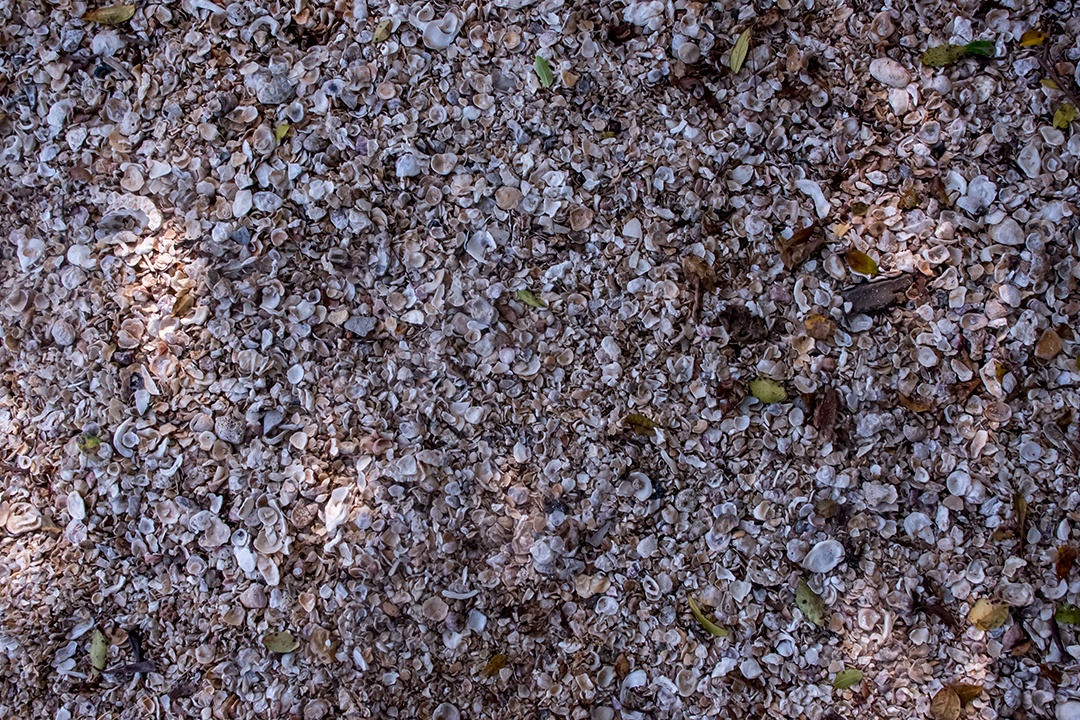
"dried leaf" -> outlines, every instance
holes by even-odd
[[[521,289],[516,292],[516,297],[530,306],[536,308],[546,308],[547,306],[546,302],[539,298],[532,292],[526,289]]]
[[[488,678],[498,675],[501,669],[507,665],[508,658],[506,654],[500,653],[493,656],[484,667],[481,673],[482,676]]]
[[[691,612],[694,617],[708,632],[717,637],[728,637],[731,632],[707,619],[691,596],[687,596]]]
[[[1032,647],[1032,640],[1026,640],[1016,644],[1010,651],[1011,657],[1025,657],[1030,651]]]
[[[616,21],[608,26],[608,40],[615,44],[622,44],[634,36],[634,27],[629,24],[620,23]]]
[[[1064,102],[1057,110],[1053,118],[1053,127],[1059,129],[1066,129],[1069,125],[1077,116],[1077,108],[1069,102]]]
[[[904,210],[910,210],[918,206],[919,199],[917,191],[912,187],[904,191],[900,196],[898,203],[899,207]]]
[[[300,645],[299,641],[288,631],[284,631],[266,634],[261,641],[266,649],[274,653],[284,654],[295,651]]]
[[[846,290],[842,294],[845,301],[851,304],[850,314],[857,314],[877,311],[887,308],[902,298],[904,293],[911,284],[911,279],[907,276],[901,276],[894,278],[873,282],[860,284]]]
[[[172,313],[173,317],[181,318],[187,315],[193,307],[195,303],[195,298],[190,291],[185,290],[180,293],[174,302]]]
[[[1057,552],[1057,557],[1055,565],[1055,571],[1058,580],[1063,580],[1067,578],[1075,564],[1078,556],[1078,551],[1074,546],[1068,545],[1062,545]]]
[[[1052,328],[1048,328],[1043,332],[1036,345],[1034,354],[1036,358],[1044,362],[1048,362],[1060,354],[1063,348],[1063,342],[1061,337],[1056,330]]]
[[[822,597],[815,592],[813,590],[804,579],[800,579],[796,589],[795,596],[796,605],[808,620],[819,627],[823,627],[825,623],[824,621],[825,605]]]
[[[134,5],[117,5],[115,6],[109,6],[86,12],[81,18],[85,21],[108,25],[120,24],[126,22],[132,18],[136,9]]]
[[[1044,677],[1055,687],[1057,687],[1061,685],[1063,678],[1063,674],[1061,670],[1046,663],[1041,663],[1039,666],[1040,675]]]
[[[92,667],[95,672],[99,672],[105,669],[107,658],[108,648],[108,644],[104,635],[100,629],[95,628],[91,639],[90,660]]]
[[[982,597],[977,601],[969,613],[969,619],[979,630],[988,631],[1001,627],[1008,620],[1010,613],[1008,606],[994,603]]]
[[[824,244],[826,238],[821,234],[814,234],[818,227],[817,220],[808,226],[794,232],[792,236],[786,240],[780,240],[778,244],[781,251],[781,258],[786,269],[793,270],[807,260],[809,256]]]
[[[833,434],[839,407],[839,394],[833,387],[826,387],[815,405],[812,422],[814,426],[826,440],[831,440]]]
[[[1013,506],[1016,526],[1019,540],[1022,543],[1027,536],[1028,502],[1021,493],[1016,493],[1013,499]]]
[[[1069,603],[1063,603],[1056,609],[1054,617],[1058,623],[1070,625],[1080,625],[1080,607]]]
[[[855,668],[845,668],[834,677],[833,684],[834,688],[841,690],[847,689],[861,682],[864,676],[863,671]]]
[[[958,695],[953,689],[946,687],[939,691],[933,698],[931,704],[931,714],[934,720],[958,720],[961,709],[961,703]]]
[[[378,22],[373,33],[372,41],[375,45],[383,42],[389,38],[392,30],[392,22],[390,18],[384,18]]]
[[[750,44],[751,32],[751,28],[747,28],[740,35],[737,40],[731,53],[729,64],[731,69],[734,74],[738,74],[743,66],[748,54]]]
[[[836,238],[839,239],[846,235],[850,230],[852,226],[850,223],[838,223],[833,226],[833,232]]]
[[[768,378],[759,377],[749,382],[748,386],[751,394],[760,401],[766,404],[770,404],[783,401],[787,398],[786,392],[780,384],[773,380]]]
[[[811,314],[804,319],[804,324],[807,334],[816,340],[826,340],[831,337],[835,330],[835,324],[828,318],[819,314]]]
[[[285,122],[276,126],[274,133],[275,141],[279,144],[281,143],[288,133],[291,127],[289,123]]]
[[[957,695],[962,705],[966,705],[972,702],[982,694],[984,686],[980,685],[961,683],[954,683],[949,686]]]
[[[944,45],[928,49],[920,55],[919,59],[922,64],[931,67],[938,68],[950,65],[958,61],[968,54],[967,47],[958,45]]]
[[[548,88],[552,87],[554,80],[554,76],[552,68],[548,61],[540,55],[536,55],[534,62],[534,69],[543,87]]]
[[[863,217],[867,215],[870,206],[864,202],[858,201],[851,204],[851,212],[853,216],[859,217]]]
[[[614,664],[614,669],[616,674],[620,679],[624,679],[631,672],[631,666],[628,659],[624,653],[620,653],[617,657]]]
[[[763,319],[755,315],[745,305],[729,304],[718,314],[718,319],[728,331],[731,340],[737,345],[744,345],[758,342],[766,338],[768,331],[767,327]]]
[[[624,423],[630,427],[637,435],[650,436],[654,435],[653,431],[661,426],[650,418],[642,414],[635,413],[631,413],[624,418]]]
[[[1050,78],[1044,78],[1040,80],[1040,84],[1050,89],[1055,90],[1060,90],[1060,88],[1054,80]]]
[[[933,409],[933,405],[929,402],[925,400],[912,398],[900,393],[899,398],[902,405],[909,410],[913,412],[920,413]]]
[[[846,263],[851,270],[857,273],[871,277],[876,276],[879,272],[879,268],[877,262],[867,254],[859,250],[853,248],[846,251],[844,255]]]
[[[682,258],[682,270],[687,279],[700,286],[703,290],[710,291],[714,289],[716,285],[717,279],[716,273],[712,266],[696,255],[687,255]]]
[[[1048,38],[1048,34],[1034,29],[1029,29],[1022,34],[1019,43],[1020,47],[1031,47],[1039,45],[1046,41]]]

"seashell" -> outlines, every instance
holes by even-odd
[[[17,244],[17,253],[21,269],[25,272],[35,265],[45,253],[45,242],[39,238],[28,238],[22,237]]]
[[[447,617],[449,610],[447,603],[438,596],[433,596],[425,601],[422,607],[422,612],[425,618],[433,622],[441,622]]]
[[[511,210],[517,208],[522,199],[522,194],[519,189],[511,186],[502,186],[495,192],[495,198],[497,206],[504,210]]]
[[[245,608],[250,609],[263,609],[267,607],[268,603],[268,599],[265,591],[261,585],[256,584],[252,584],[242,592],[238,598],[239,603]]]
[[[42,519],[40,511],[29,502],[15,502],[8,509],[4,525],[9,534],[15,536],[38,530],[42,525]]]
[[[686,64],[695,64],[701,57],[701,52],[699,46],[693,42],[687,41],[680,44],[676,50],[676,56],[682,62]]]
[[[140,416],[145,415],[148,408],[151,395],[148,390],[144,388],[141,388],[134,393],[135,406],[137,412]]]
[[[117,336],[117,344],[120,348],[127,349],[138,347],[145,332],[145,326],[139,319],[129,318],[121,323]]]
[[[118,222],[122,224],[125,217],[133,219],[143,231],[153,232],[159,229],[163,221],[163,217],[153,200],[147,197],[133,194],[125,194],[117,197],[109,205],[106,213],[99,222],[99,227],[107,228],[114,227],[118,229],[122,226]]]
[[[454,11],[449,11],[439,20],[434,19],[434,11],[431,4],[427,4],[410,17],[410,23],[422,33],[425,46],[433,50],[444,50],[452,43],[462,28],[463,22],[461,16]]]
[[[454,705],[448,702],[443,702],[437,707],[432,715],[432,720],[460,720],[460,714],[458,708]]]
[[[875,42],[879,43],[884,41],[891,37],[896,31],[896,26],[892,16],[892,11],[888,10],[883,10],[874,17],[870,25],[870,33]]]
[[[245,426],[241,420],[231,415],[223,415],[215,418],[214,425],[214,434],[220,439],[228,443],[235,445],[240,443],[244,440]]]
[[[1004,245],[1015,246],[1023,245],[1025,241],[1025,235],[1021,227],[1017,221],[1010,217],[1005,217],[1002,221],[990,228],[989,233],[990,239],[995,243]]]
[[[204,549],[210,550],[220,547],[228,542],[231,536],[231,532],[227,525],[217,517],[212,517],[210,526],[205,530],[199,540],[199,545]]]
[[[1017,157],[1017,164],[1024,172],[1028,178],[1036,178],[1040,175],[1042,167],[1041,155],[1037,146],[1033,143],[1028,143],[1020,152]]]
[[[1070,700],[1057,703],[1054,712],[1055,716],[1055,720],[1080,720],[1080,700]]]
[[[844,547],[841,543],[833,539],[827,539],[818,543],[806,554],[801,563],[804,568],[811,572],[818,573],[827,573],[834,569],[845,557]]]
[[[1032,587],[1029,583],[1004,583],[997,588],[997,595],[1003,602],[1011,606],[1018,607],[1024,607],[1032,604],[1035,599],[1034,591]]]
[[[946,486],[951,495],[963,497],[967,495],[971,487],[971,481],[970,474],[964,470],[959,469],[953,471],[946,480]]]
[[[76,339],[76,332],[74,327],[65,320],[60,319],[53,322],[50,331],[53,340],[59,347],[66,347],[72,345]]]
[[[122,456],[126,458],[134,457],[130,446],[126,445],[122,440],[127,434],[134,419],[128,418],[118,425],[113,434],[112,445],[115,451]]]
[[[28,305],[31,299],[29,293],[23,290],[14,290],[7,296],[6,301],[9,308],[15,313],[20,313],[24,311]]]
[[[901,88],[906,86],[912,81],[912,75],[905,67],[898,62],[890,58],[879,58],[872,61],[869,68],[870,73],[873,78],[886,85],[893,88]]]
[[[346,503],[349,493],[350,488],[346,486],[335,489],[331,494],[326,506],[325,513],[326,534],[329,536],[333,534],[340,525],[347,519],[348,513],[348,507]]]
[[[86,512],[85,503],[82,497],[78,491],[72,490],[67,497],[67,508],[69,516],[74,520],[84,520],[86,517]]]
[[[457,164],[458,160],[457,156],[452,153],[446,153],[444,154],[437,154],[432,157],[430,162],[432,170],[436,173],[442,175],[446,175],[453,171]]]
[[[93,258],[90,246],[79,244],[74,244],[68,248],[66,255],[68,262],[78,267],[85,269],[92,269],[98,264]]]
[[[571,209],[569,213],[569,223],[573,231],[582,231],[591,225],[594,217],[593,211],[586,207],[578,206]]]
[[[399,157],[396,163],[395,171],[397,177],[401,178],[410,177],[415,177],[421,174],[422,170],[421,166],[415,155],[408,153]]]
[[[298,431],[290,435],[289,442],[292,447],[299,451],[305,450],[309,440],[308,435],[302,431]]]

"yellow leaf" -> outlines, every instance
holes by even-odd
[[[653,430],[661,426],[650,418],[642,414],[634,413],[627,415],[624,421],[637,435],[650,436],[654,434]]]
[[[288,133],[290,129],[290,124],[286,122],[278,125],[275,129],[274,134],[276,142],[280,144]]]
[[[946,687],[941,690],[933,697],[931,705],[931,714],[934,720],[957,720],[960,714],[961,704],[958,694],[953,689]]]
[[[706,618],[693,598],[688,595],[689,606],[694,617],[708,632],[717,637],[728,637],[731,633],[726,629],[719,626]]]
[[[1043,86],[1053,90],[1058,90],[1060,89],[1056,82],[1052,79],[1048,78],[1044,78],[1039,81]]]
[[[735,75],[739,73],[747,57],[749,49],[751,33],[751,28],[748,28],[741,33],[736,42],[730,56],[729,64],[732,71]]]
[[[844,257],[850,269],[855,272],[864,275],[872,277],[879,273],[879,268],[877,262],[873,260],[869,255],[853,248],[846,251]]]
[[[496,676],[502,668],[507,665],[507,654],[500,653],[495,655],[490,659],[481,672],[482,676],[488,678]]]
[[[982,597],[977,601],[969,613],[969,619],[979,630],[988,631],[998,628],[1005,624],[1010,614],[1008,606],[996,604]]]
[[[89,11],[82,16],[83,20],[96,23],[110,25],[123,23],[131,19],[135,12],[135,5],[117,5],[115,6],[109,6]]]
[[[269,633],[262,638],[262,642],[266,649],[274,653],[284,654],[292,652],[299,648],[300,644],[290,632],[284,631],[282,632]]]
[[[749,390],[754,397],[766,404],[770,404],[783,401],[787,397],[786,392],[782,386],[774,380],[767,378],[759,377],[749,382]]]
[[[861,670],[854,668],[846,668],[835,676],[833,683],[834,687],[840,690],[848,689],[862,681],[864,674]]]
[[[849,232],[852,226],[851,224],[847,223],[837,223],[833,229],[835,236],[839,239],[841,238]]]
[[[1030,47],[1039,45],[1046,41],[1048,37],[1047,33],[1032,29],[1029,29],[1023,33],[1019,43],[1021,47]]]
[[[1069,125],[1077,116],[1077,108],[1070,103],[1065,102],[1061,105],[1056,112],[1053,118],[1053,127],[1059,129],[1066,129]]]
[[[525,289],[516,291],[516,297],[531,307],[543,309],[547,307],[546,303],[529,290]]]
[[[826,340],[832,335],[835,329],[834,323],[828,318],[819,314],[812,314],[804,319],[804,325],[808,335],[812,337],[816,340]]]
[[[377,24],[372,37],[372,42],[376,44],[383,42],[389,38],[392,28],[392,21],[388,18],[384,18]]]

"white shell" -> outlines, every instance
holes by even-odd
[[[819,573],[826,573],[834,569],[845,558],[845,550],[841,543],[833,539],[826,539],[816,544],[806,555],[802,561],[802,566],[810,572]]]
[[[911,73],[900,63],[890,58],[877,58],[870,63],[870,73],[873,78],[890,87],[901,88],[909,84],[912,79]]]

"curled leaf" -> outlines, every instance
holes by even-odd
[[[759,377],[749,382],[749,390],[754,397],[766,404],[770,404],[783,401],[787,398],[786,392],[780,384],[773,380],[768,378]]]
[[[1069,125],[1077,116],[1077,108],[1069,102],[1064,102],[1057,110],[1053,118],[1053,127],[1057,129],[1066,129]]]
[[[1070,625],[1080,625],[1080,607],[1069,603],[1063,603],[1055,610],[1054,618],[1058,623]]]
[[[534,69],[543,87],[548,88],[552,87],[554,80],[554,76],[552,68],[548,61],[540,55],[536,55],[534,62]]]
[[[279,144],[281,143],[288,133],[291,127],[289,123],[285,122],[276,126],[274,133],[275,140]]]
[[[833,439],[840,400],[839,394],[833,387],[825,387],[815,405],[812,420],[813,425],[819,432],[824,439],[829,440]]]
[[[749,49],[751,34],[751,28],[746,28],[737,39],[731,54],[729,64],[732,71],[735,75],[739,73],[747,57]]]
[[[117,5],[104,7],[86,12],[82,17],[83,20],[96,23],[110,25],[120,24],[126,22],[132,18],[136,9],[134,5]]]
[[[543,300],[539,298],[532,292],[526,289],[521,289],[516,292],[516,297],[530,306],[536,308],[546,309],[547,305]]]
[[[1010,613],[1008,606],[994,603],[982,597],[977,601],[969,613],[969,619],[976,628],[987,631],[999,628],[1008,620]]]
[[[835,331],[835,325],[829,318],[819,314],[811,314],[804,319],[804,324],[807,334],[816,340],[827,340]]]
[[[373,33],[372,41],[374,44],[378,44],[388,39],[392,30],[392,21],[388,18],[384,18],[378,22]]]
[[[984,686],[980,685],[961,683],[954,683],[949,686],[957,695],[962,705],[966,705],[972,702],[982,694]]]
[[[934,720],[958,720],[961,709],[961,703],[958,695],[953,689],[946,687],[941,690],[932,698],[931,707],[931,714]]]
[[[299,641],[288,631],[283,631],[266,634],[262,639],[263,646],[271,652],[276,653],[283,654],[295,651],[300,645]]]
[[[821,596],[814,591],[804,579],[800,579],[796,588],[795,597],[796,605],[806,618],[815,625],[823,628],[824,624],[825,603]]]
[[[860,274],[872,277],[879,273],[879,268],[877,262],[867,254],[857,249],[851,248],[845,252],[844,257],[849,268],[853,271]]]
[[[107,659],[108,645],[105,637],[100,629],[95,628],[91,639],[90,658],[92,667],[95,672],[99,672],[105,669]]]
[[[719,626],[706,618],[692,597],[688,596],[689,605],[693,616],[708,632],[717,637],[728,637],[731,633],[726,629]]]
[[[650,418],[642,414],[635,413],[631,413],[624,418],[624,423],[630,427],[636,434],[646,436],[653,436],[655,428],[662,427]]]
[[[855,668],[845,668],[834,677],[833,686],[837,689],[842,690],[847,689],[861,682],[864,676],[863,671]]]
[[[818,227],[817,222],[815,221],[808,226],[794,232],[790,238],[779,240],[778,246],[781,251],[781,258],[786,269],[791,270],[797,267],[807,260],[814,252],[824,244],[825,238],[823,234],[815,233]]]
[[[1032,29],[1029,29],[1022,34],[1019,43],[1020,47],[1031,47],[1039,45],[1046,41],[1049,38],[1047,33]]]
[[[500,653],[491,657],[491,658],[482,670],[481,675],[486,678],[494,677],[499,673],[501,669],[507,665],[508,658],[506,654]]]

